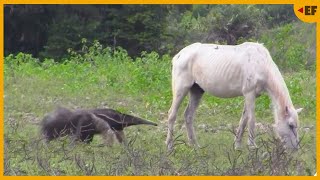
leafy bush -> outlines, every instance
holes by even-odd
[[[247,39],[251,37],[255,37],[258,33],[260,29],[262,19],[260,10],[256,6],[252,5],[195,5],[193,9],[185,12],[179,17],[174,17],[174,15],[169,16],[171,23],[168,27],[168,32],[172,33],[177,41],[176,42],[177,46],[185,45],[196,42],[216,43],[225,44],[235,44],[241,38]]]
[[[266,25],[270,28],[281,25],[287,24],[298,20],[294,13],[293,6],[294,5],[286,5],[258,5],[258,8],[262,10],[261,12],[264,20],[264,24],[268,24]]]
[[[303,29],[308,29],[308,27],[313,25],[295,23],[297,24],[287,24],[271,30],[261,35],[259,42],[264,43],[269,50],[273,59],[280,68],[280,69],[290,71],[298,71],[302,69],[309,69],[314,70],[315,66],[315,55],[310,49],[315,48],[315,39],[309,39],[307,40],[303,34]],[[309,36],[315,37],[315,29],[313,29],[309,32]]]

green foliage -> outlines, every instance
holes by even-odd
[[[70,6],[78,12],[90,12],[84,15],[80,13],[65,13],[69,6],[60,7],[57,11],[56,19],[62,19],[59,21],[55,22],[50,25],[48,41],[44,52],[40,54],[43,57],[51,57],[56,59],[60,59],[67,56],[65,50],[70,48],[74,51],[83,51],[82,46],[84,38],[86,39],[86,43],[94,43],[94,39],[98,39],[101,42],[115,48],[118,46],[124,47],[130,55],[136,55],[142,51],[150,51],[156,49],[161,52],[164,49],[159,48],[162,41],[164,25],[165,21],[163,20],[164,16],[165,8],[161,6],[150,7],[145,5],[127,6],[122,5],[114,6],[109,5],[96,7],[96,6],[77,6],[76,7]],[[101,13],[92,13],[96,11]]]
[[[54,21],[50,26],[48,33],[48,40],[46,46],[43,48],[45,49],[40,55],[40,57],[48,57],[56,59],[65,57],[67,54],[65,50],[69,48],[73,48],[79,51],[83,42],[83,38],[87,38],[92,40],[95,32],[100,24],[100,18],[94,18],[95,14],[86,15],[90,17],[85,18],[76,13],[64,13],[69,9],[63,6],[57,9],[56,14],[57,14],[55,18],[60,20],[58,21]]]
[[[229,44],[235,44],[239,38],[249,38],[257,35],[257,34],[260,29],[258,29],[261,25],[261,21],[260,10],[256,6],[250,5],[227,5],[225,6],[218,6],[217,8],[210,11],[205,24],[209,24],[213,26],[210,29],[210,33],[208,36],[207,41],[226,42]]]
[[[36,57],[45,58],[53,58],[57,61],[69,57],[66,49],[70,48],[77,52],[81,52],[84,37],[89,44],[97,40],[102,44],[113,48],[114,49],[119,46],[127,50],[128,54],[133,57],[138,57],[143,50],[148,52],[155,51],[162,55],[168,53],[172,55],[185,46],[191,43],[198,42],[229,44],[235,44],[240,41],[246,40],[255,39],[269,27],[275,27],[296,21],[296,18],[291,5],[5,5],[5,54],[22,52],[31,53]]]
[[[168,17],[168,25],[167,30],[173,38],[173,40],[168,41],[168,46],[174,48],[174,52],[176,52],[185,46],[195,42],[230,44],[236,44],[241,39],[247,40],[258,35],[261,30],[262,21],[261,10],[256,7],[258,6],[250,5],[193,5],[191,9],[179,14],[174,11],[170,11]]]
[[[32,54],[35,56],[38,56],[39,52],[43,50],[43,46],[46,44],[48,33],[48,26],[52,21],[52,12],[50,8],[46,8],[42,5],[12,5],[4,5],[4,41],[5,45],[4,52],[7,55],[11,53],[17,53],[22,52]]]
[[[275,5],[277,6],[271,5],[257,5],[260,10],[261,8],[262,12],[261,12],[264,18],[264,23],[265,23],[270,27],[278,26],[281,25],[285,24],[290,23],[297,20],[297,18],[294,13],[293,10],[293,5]]]
[[[161,43],[165,34],[164,28],[166,24],[165,17],[166,11],[166,7],[161,5],[154,6],[146,5],[122,5],[117,8],[110,6],[110,11],[105,17],[105,19],[101,25],[107,29],[102,32],[106,34],[106,38],[110,40],[108,43],[114,46],[121,46],[125,48],[130,55],[136,55],[143,51],[149,51],[156,50],[159,52],[163,52],[164,49],[161,49]]]
[[[297,23],[295,24],[288,24],[269,31],[261,35],[259,42],[263,43],[269,50],[273,59],[280,68],[281,69],[289,71],[297,71],[303,69],[315,69],[315,54],[312,49],[315,48],[315,39],[304,38],[307,36],[303,36],[303,33],[307,33],[305,30],[314,25],[302,24]],[[313,29],[309,32],[307,37],[311,36],[315,37],[315,29]]]

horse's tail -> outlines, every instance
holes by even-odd
[[[173,97],[176,97],[174,96],[175,90],[174,92],[175,87],[174,76],[175,78],[174,74],[174,70],[175,72],[174,67],[174,63],[178,60],[181,55],[181,51],[175,55],[172,60],[172,70],[171,74],[172,72],[171,79],[171,83],[172,87],[171,85],[172,93]]]

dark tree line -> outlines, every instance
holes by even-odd
[[[58,60],[64,57],[68,56],[67,49],[71,48],[76,51],[80,51],[84,43],[90,43],[97,40],[105,46],[115,47],[120,46],[127,50],[129,54],[133,56],[138,55],[143,51],[156,51],[161,54],[166,53],[174,53],[186,44],[196,42],[216,42],[228,44],[236,44],[239,40],[253,38],[258,36],[261,30],[296,20],[291,5],[279,5],[275,6],[271,5],[5,5],[4,9],[5,35],[5,55],[12,53],[23,52],[32,54],[36,57],[49,57]]]

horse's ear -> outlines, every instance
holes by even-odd
[[[296,112],[299,114],[303,109],[304,108],[300,108],[296,109]]]
[[[285,116],[288,116],[289,114],[289,109],[287,105],[285,108]]]

